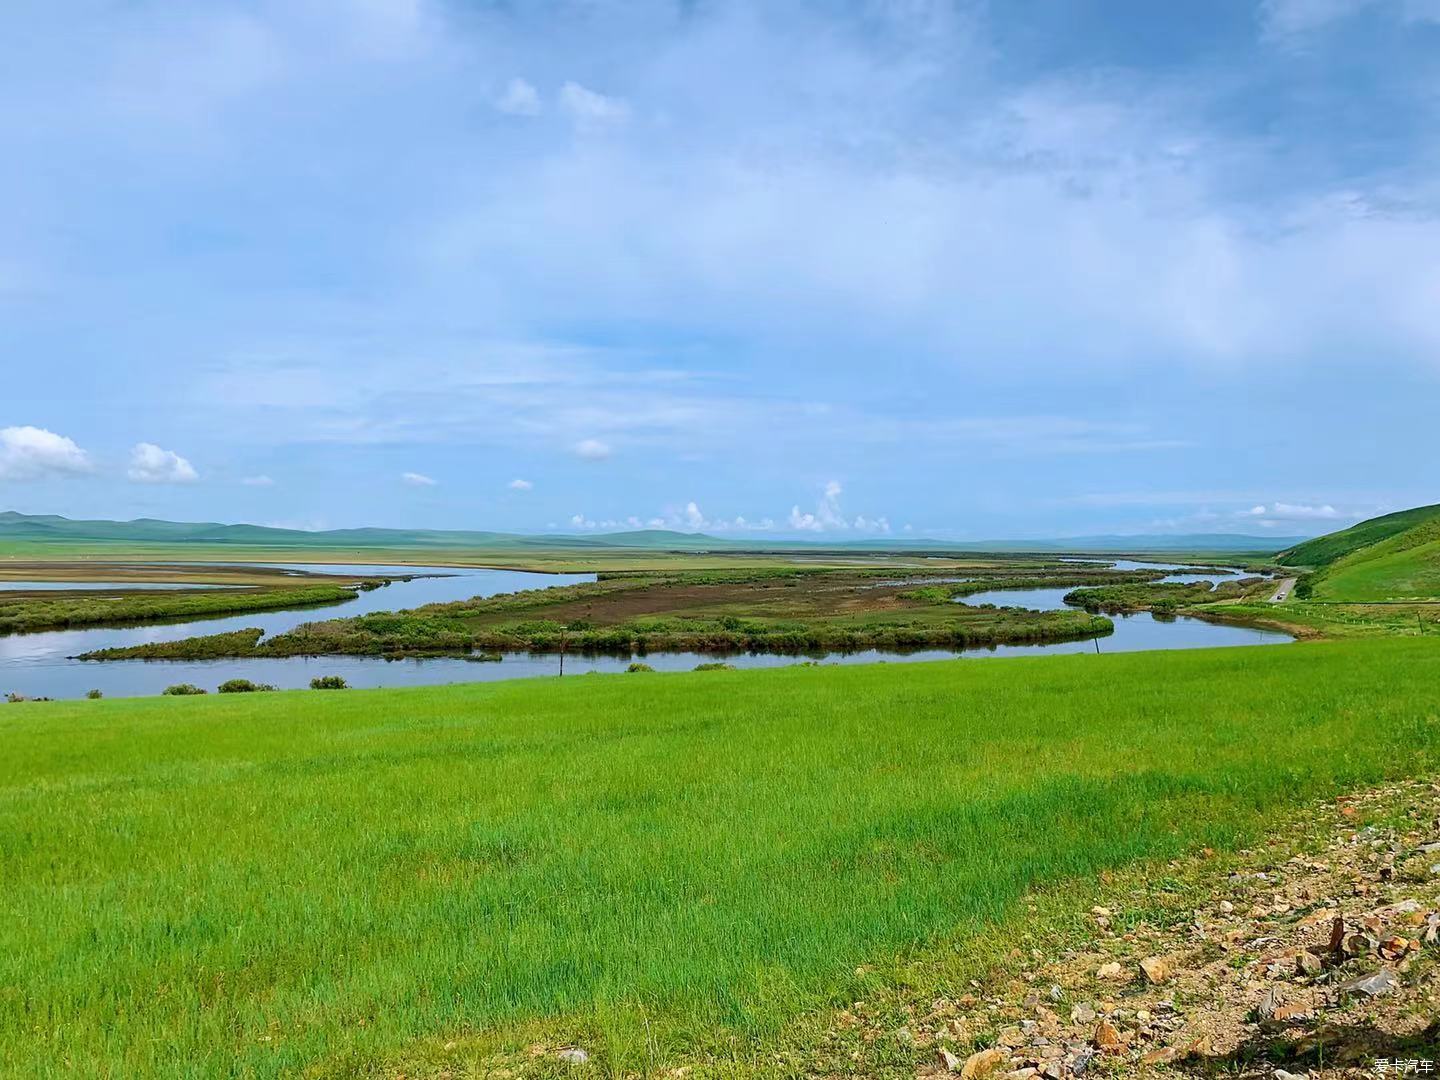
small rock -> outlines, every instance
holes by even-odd
[[[1108,962],[1100,967],[1097,971],[1097,978],[1104,979],[1115,979],[1121,977],[1124,972],[1123,966],[1117,962]]]
[[[1122,1050],[1123,1044],[1118,1030],[1107,1020],[1101,1020],[1097,1026],[1091,1041],[1095,1048],[1104,1052],[1117,1053]]]
[[[1006,1060],[1007,1056],[1004,1052],[996,1048],[991,1048],[974,1053],[966,1060],[961,1068],[960,1074],[963,1080],[974,1080],[979,1077],[987,1076]]]
[[[1088,1048],[1081,1048],[1072,1055],[1068,1061],[1071,1072],[1077,1077],[1083,1075],[1088,1068],[1094,1056],[1094,1051]]]
[[[1393,936],[1380,943],[1379,950],[1381,956],[1390,960],[1397,960],[1401,958],[1409,951],[1410,943],[1406,937]]]
[[[1049,988],[1048,995],[1053,1002],[1059,1002],[1063,999],[1064,993],[1062,988],[1058,985],[1053,985]]]
[[[1040,1075],[1048,1080],[1063,1080],[1065,1073],[1064,1067],[1060,1061],[1056,1060],[1046,1062],[1040,1070]]]
[[[1231,914],[1235,910],[1233,903],[1227,900],[1221,900],[1218,906],[1219,911],[1224,914]]]
[[[1140,966],[1148,982],[1152,985],[1158,986],[1168,981],[1172,973],[1170,964],[1164,959],[1157,957],[1148,957],[1140,961]]]
[[[1071,1022],[1082,1026],[1088,1026],[1096,1020],[1096,1010],[1090,1005],[1086,1003],[1080,1003],[1073,1007],[1070,1014]]]
[[[1373,998],[1396,992],[1400,987],[1400,982],[1394,971],[1388,968],[1383,968],[1378,972],[1372,975],[1355,979],[1339,985],[1337,989],[1340,993],[1362,994]]]
[[[1272,1073],[1273,1080],[1308,1080],[1307,1074],[1300,1074],[1292,1073],[1280,1068],[1275,1068]]]
[[[1144,1055],[1141,1060],[1145,1065],[1167,1064],[1177,1060],[1178,1052],[1174,1047],[1164,1046],[1153,1050]]]
[[[1344,917],[1336,916],[1332,922],[1329,944],[1330,952],[1340,952],[1346,935]]]
[[[578,1048],[565,1048],[558,1051],[556,1056],[562,1061],[573,1064],[583,1064],[587,1063],[589,1059],[588,1054],[585,1050]]]
[[[895,1039],[903,1045],[914,1045],[915,1039],[913,1033],[907,1028],[902,1027],[895,1032]]]
[[[1186,1048],[1183,1056],[1187,1058],[1206,1057],[1214,1057],[1214,1050],[1212,1036],[1204,1035],[1191,1042]]]
[[[1378,950],[1378,941],[1370,935],[1365,933],[1350,933],[1344,937],[1341,951],[1351,957],[1361,957]]]
[[[1319,957],[1307,950],[1302,950],[1296,957],[1296,970],[1297,974],[1308,977],[1315,977],[1323,973],[1323,965]]]
[[[938,1057],[941,1065],[946,1071],[953,1072],[959,1071],[961,1067],[961,1061],[955,1054],[945,1047],[942,1046],[938,1048]]]
[[[1280,1000],[1277,991],[1272,987],[1265,992],[1256,1008],[1256,1017],[1262,1021],[1272,1019],[1276,1010],[1280,1005]]]

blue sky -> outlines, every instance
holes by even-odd
[[[377,525],[572,531],[660,525],[740,535],[1016,537],[1112,532],[1319,533],[1382,510],[1440,500],[1435,431],[1440,405],[1440,0],[1029,0],[770,3],[765,0],[214,0],[14,1],[0,20],[0,508],[85,516],[239,520],[307,527]]]

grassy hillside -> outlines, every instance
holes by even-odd
[[[1013,909],[1026,886],[1207,845],[1224,848],[1261,833],[1276,807],[1440,763],[1440,718],[1429,690],[1440,676],[1440,645],[1420,640],[1164,653],[676,675],[623,675],[411,690],[0,705],[0,1057],[16,1075],[372,1075],[381,1064],[414,1060],[416,1042],[486,1031],[581,1041],[602,1057],[664,1060],[689,1047],[729,1056],[766,1039],[798,1011],[862,992],[860,966],[935,940],[961,939]]]
[[[1283,551],[1276,557],[1276,561],[1286,566],[1319,568],[1328,566],[1347,556],[1400,534],[1414,527],[1440,518],[1440,503],[1398,512],[1367,520],[1349,528],[1309,540]]]
[[[1284,565],[1318,567],[1310,582],[1316,599],[1347,602],[1382,601],[1440,598],[1440,504],[1413,509],[1363,522],[1353,527],[1297,546],[1278,557]]]

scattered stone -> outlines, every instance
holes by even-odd
[[[1329,944],[1330,952],[1340,953],[1346,934],[1346,926],[1343,916],[1335,916],[1332,922]]]
[[[1147,1065],[1166,1064],[1173,1062],[1178,1058],[1179,1052],[1172,1046],[1164,1046],[1150,1051],[1141,1058],[1142,1063]]]
[[[1159,957],[1148,957],[1140,961],[1140,966],[1147,980],[1151,985],[1158,986],[1163,984],[1169,980],[1172,974],[1172,969],[1169,962]]]
[[[1277,990],[1272,987],[1265,992],[1255,1010],[1257,1018],[1262,1021],[1273,1019],[1276,1011],[1281,1003]]]
[[[589,1060],[588,1053],[581,1048],[561,1048],[556,1055],[559,1060],[572,1064],[586,1064]]]
[[[1092,1044],[1096,1049],[1109,1053],[1117,1053],[1121,1051],[1124,1045],[1118,1030],[1109,1020],[1101,1020],[1097,1026],[1091,1040]]]
[[[1373,998],[1396,992],[1401,986],[1400,981],[1394,971],[1388,968],[1382,968],[1379,972],[1340,984],[1336,989],[1343,994],[1361,994]]]
[[[1275,1068],[1272,1073],[1273,1080],[1308,1080],[1307,1074],[1300,1074],[1292,1073],[1280,1068]]]
[[[1095,1021],[1097,1015],[1095,1009],[1087,1003],[1081,1003],[1074,1006],[1071,1011],[1070,1016],[1072,1023],[1087,1027]]]
[[[947,1072],[955,1072],[960,1070],[962,1064],[959,1058],[946,1047],[942,1046],[938,1048],[938,1057],[941,1065]]]
[[[1410,948],[1410,942],[1408,938],[1397,936],[1393,936],[1381,942],[1378,951],[1383,958],[1390,960],[1397,960],[1405,956]]]
[[[1227,900],[1220,900],[1218,907],[1219,911],[1223,914],[1229,914],[1233,913],[1235,909],[1233,903]]]
[[[1001,1050],[997,1048],[991,1048],[974,1053],[966,1060],[961,1068],[960,1074],[963,1080],[972,1080],[989,1075],[1007,1059],[1007,1055]]]
[[[1105,980],[1111,980],[1119,978],[1124,975],[1124,968],[1120,963],[1112,961],[1102,965],[1096,972],[1097,978]]]
[[[1318,956],[1306,949],[1299,952],[1296,957],[1296,971],[1299,975],[1313,978],[1323,973],[1324,968],[1322,962]]]

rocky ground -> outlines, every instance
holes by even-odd
[[[1276,837],[1264,851],[1242,852],[1237,864],[1214,880],[1207,902],[1181,921],[1159,926],[1125,917],[1130,893],[1120,893],[1091,909],[1092,936],[1054,959],[1012,954],[1014,966],[957,999],[935,999],[899,1035],[930,1054],[919,1075],[1059,1080],[1088,1073],[1110,1076],[1162,1069],[1203,1075],[1328,1077],[1440,1073],[1440,785],[1408,784],[1346,798],[1318,811],[1323,844],[1316,851],[1314,821],[1304,837]],[[840,1023],[864,1025],[863,1017],[847,1010]],[[977,1048],[976,1032],[995,1032],[986,1045]]]
[[[862,1077],[979,1080],[1057,1080],[1167,1076],[1317,1080],[1385,1076],[1440,1077],[1440,784],[1410,781],[1291,812],[1273,827],[1263,846],[1237,852],[1206,852],[1165,865],[1125,869],[1035,892],[1022,910],[987,934],[966,936],[881,969],[857,969],[864,997],[802,1019],[776,1041],[728,1054],[685,1054],[668,1062],[614,1054],[596,1037],[534,1042],[527,1050],[457,1059],[455,1042],[436,1048],[433,1065],[386,1071],[387,1079],[554,1078],[586,1074],[683,1080],[825,1080]]]

